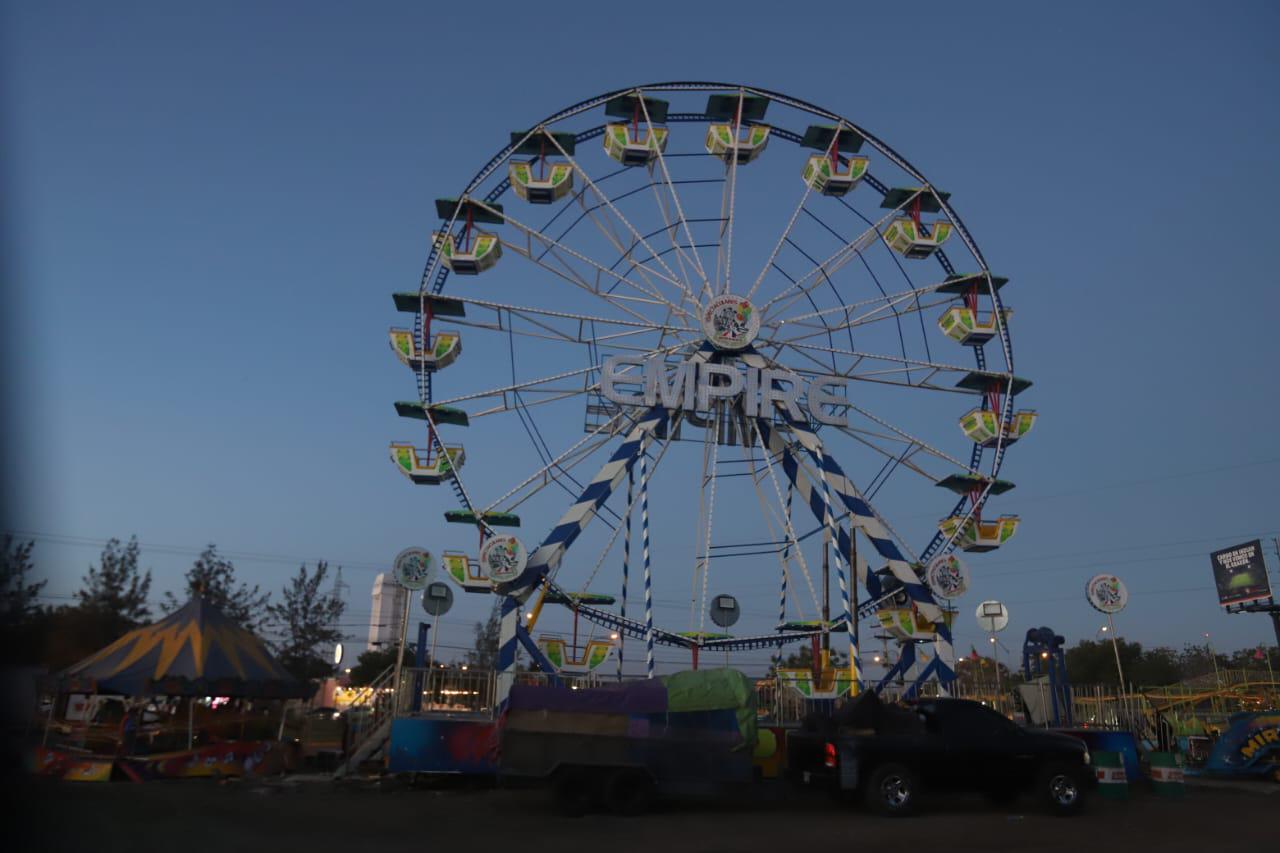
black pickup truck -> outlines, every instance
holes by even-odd
[[[998,803],[1010,803],[1026,792],[1035,795],[1054,815],[1073,815],[1081,809],[1086,790],[1095,783],[1087,748],[1081,740],[1065,735],[1024,729],[982,704],[958,699],[929,699],[898,706],[880,703],[870,691],[849,704],[837,717],[810,719],[804,729],[788,736],[788,769],[793,778],[805,784],[825,786],[837,793],[860,794],[868,806],[885,815],[909,815],[917,809],[923,791],[981,791]]]

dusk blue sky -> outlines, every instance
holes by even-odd
[[[346,624],[362,645],[372,578],[405,545],[474,549],[473,537],[441,522],[449,492],[409,487],[385,459],[388,440],[418,435],[393,414],[391,401],[413,396],[412,379],[386,348],[393,290],[416,290],[436,219],[433,198],[456,194],[514,130],[599,92],[662,79],[736,81],[790,94],[839,113],[880,136],[947,191],[995,272],[1009,277],[1017,373],[1035,380],[1024,401],[1042,420],[1010,454],[1004,474],[1019,485],[994,508],[1022,515],[1019,535],[999,552],[967,559],[976,583],[961,603],[957,648],[981,642],[971,612],[983,597],[1006,600],[1013,614],[1004,642],[1013,649],[1029,626],[1050,625],[1075,642],[1103,624],[1082,596],[1089,575],[1111,570],[1127,581],[1132,599],[1116,625],[1131,640],[1179,646],[1209,632],[1219,649],[1275,641],[1266,617],[1222,615],[1212,587],[1208,551],[1261,536],[1276,580],[1271,536],[1280,536],[1277,364],[1280,303],[1269,202],[1280,188],[1274,3],[818,5],[649,3],[623,10],[599,4],[195,4],[6,3],[3,28],[4,176],[12,276],[7,302],[17,467],[5,473],[16,502],[11,527],[32,533],[49,603],[66,601],[107,537],[138,534],[158,602],[208,541],[233,555],[240,575],[275,591],[302,560],[341,563],[351,590]],[[472,477],[511,464],[509,485],[532,466],[527,440],[514,421],[510,456],[467,458]],[[440,642],[464,646],[488,599],[459,595]],[[777,597],[765,582],[737,594],[766,631]],[[939,515],[948,502],[927,491],[921,513]],[[542,531],[520,531],[532,547]]]

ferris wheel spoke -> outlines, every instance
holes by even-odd
[[[657,254],[647,241],[608,197],[596,184],[590,176],[563,147],[553,134],[549,138],[570,165],[582,178],[605,206],[609,208],[640,245],[644,247],[667,274],[659,277],[680,289],[695,306],[698,302],[685,283],[678,280],[675,273]]]
[[[648,265],[651,260],[662,262],[662,253],[656,254],[649,258],[636,259],[635,250],[640,243],[634,241],[627,246],[612,223],[599,216],[593,209],[588,216],[606,240],[619,254],[619,259],[609,269],[616,269],[619,264],[625,262],[627,266],[627,274],[636,274],[656,293],[660,292],[652,279],[662,280],[666,278],[651,270]],[[689,303],[696,313],[697,305],[690,290],[686,287],[681,287],[680,306]]]
[[[913,285],[912,279],[911,279],[897,254],[889,251],[889,255],[899,272],[907,283],[909,287]],[[860,219],[865,222],[869,221],[866,216],[854,208],[842,199],[840,200],[844,207],[854,213]],[[924,334],[923,319],[921,322],[921,330],[925,345],[926,353],[928,353],[928,339]],[[982,263],[980,259],[975,254],[975,258],[977,258],[984,268],[986,263]],[[944,264],[944,268],[950,269],[949,264]],[[966,244],[973,248],[966,238]],[[958,228],[959,231],[963,232],[963,228]],[[876,283],[879,288],[879,283],[877,279]],[[944,256],[939,250],[939,255]],[[994,289],[992,293],[994,299]]]
[[[656,147],[658,165],[672,202],[676,210],[676,218],[684,232],[692,258],[691,263],[696,267],[701,284],[699,295],[709,300],[713,295],[710,282],[700,256],[678,193],[670,174],[662,147]],[[649,111],[642,90],[637,89],[636,94],[640,110],[644,118],[648,134],[652,137],[654,129]],[[665,203],[661,200],[656,185],[654,189],[655,197],[659,199],[659,208],[662,212],[665,224],[670,228],[671,222]],[[670,239],[679,252],[679,256],[684,256],[683,250],[679,248],[679,243],[674,234],[670,234]]]
[[[972,368],[898,356],[859,352],[814,344],[785,343],[773,345],[779,350],[785,349],[813,363],[816,367],[812,369],[789,367],[780,363],[776,357],[768,359],[772,366],[802,375],[831,375],[857,381],[876,382],[904,387],[971,395],[980,393],[963,388],[935,383],[934,378],[940,376],[964,376],[973,372]],[[849,366],[843,369],[838,366],[834,368],[813,356],[814,352],[847,357]],[[895,366],[875,370],[859,369],[869,362],[873,364],[887,363]],[[911,371],[922,371],[925,375],[923,379],[911,380]],[[1005,374],[991,373],[998,379],[1006,381],[1011,378]]]
[[[585,436],[568,449],[527,477],[514,487],[493,501],[485,509],[486,513],[502,507],[504,511],[512,511],[558,479],[570,477],[570,472],[610,442],[613,438],[612,429],[622,421],[624,415],[620,413]]]
[[[897,215],[905,205],[921,194],[917,191],[911,195],[896,208],[891,209],[854,239],[845,243],[825,260],[781,290],[761,306],[762,323],[767,322],[771,314],[776,315],[819,286],[825,280],[851,261],[880,239],[881,227],[891,218]],[[785,297],[787,301],[778,309],[769,310]]]
[[[559,275],[558,271],[533,256],[532,241],[536,240],[546,248],[550,248],[567,270],[571,272],[573,282],[617,307],[616,296],[601,289],[599,283],[601,277],[616,281],[644,294],[646,301],[652,300],[671,307],[674,311],[688,318],[690,314],[655,290],[651,290],[619,273],[603,266],[537,229],[522,222],[507,214],[497,211],[485,204],[477,202],[478,206],[498,216],[524,234],[531,245],[526,247],[504,240],[502,245],[521,255],[536,265]],[[562,254],[573,258],[594,270],[597,282],[593,286],[565,261]],[[643,320],[644,316],[628,311]]]
[[[482,309],[484,316],[477,318],[454,318],[453,325],[500,333],[588,346],[602,344],[623,349],[648,352],[651,348],[646,346],[628,346],[627,340],[650,334],[658,334],[660,346],[667,335],[690,334],[685,328],[667,323],[643,322],[508,304],[473,298],[455,298],[460,303]],[[602,334],[593,331],[596,325],[619,327],[619,331]],[[519,328],[517,320],[527,324],[534,329]]]
[[[721,216],[724,220],[720,235],[720,247],[717,252],[717,278],[723,269],[723,278],[720,287],[720,292],[728,292],[731,285],[731,271],[733,247],[733,231],[736,196],[736,178],[738,167],[737,145],[739,141],[745,93],[745,89],[739,88],[738,103],[732,130],[734,146],[730,148],[727,165],[728,180],[722,196]]]
[[[821,614],[820,601],[789,513],[784,509],[787,505],[775,471],[770,451],[765,446],[759,431],[755,431],[757,444],[760,448],[765,466],[778,506],[783,508],[781,515],[781,523],[790,546],[780,552],[780,558],[783,562],[783,570],[786,571],[786,562],[790,554],[794,555],[811,596],[815,612]],[[753,476],[753,483],[763,510],[776,511],[763,497],[757,480]]]
[[[939,283],[852,302],[847,302],[828,308],[803,313],[788,317],[779,317],[766,324],[762,322],[762,329],[767,328],[775,333],[771,341],[801,340],[829,332],[834,332],[887,318],[884,313],[906,313],[919,309],[911,308],[899,309],[897,306],[918,301],[920,297],[936,292],[944,283]],[[777,335],[786,328],[793,328],[812,332],[793,338],[778,339]],[[921,309],[933,307],[953,301],[955,297],[949,294],[937,302],[920,306]],[[843,315],[844,319],[834,325],[826,324],[826,318],[831,315]],[[815,324],[815,320],[821,321],[822,325]],[[858,309],[865,309],[855,315]]]
[[[586,278],[552,246],[540,256],[535,257],[532,248],[532,237],[529,237],[530,246],[522,246],[503,240],[502,245],[536,266],[596,297],[612,307],[646,324],[653,321],[643,313],[635,309],[632,305],[662,306],[664,300],[618,294],[601,288],[602,278],[611,278],[621,280],[621,276],[613,273],[603,276],[597,270],[594,283]],[[542,259],[549,254],[564,268],[559,269]],[[628,282],[629,286],[635,287],[634,283]]]
[[[969,472],[969,465],[939,449],[927,442],[875,415],[864,408],[852,403],[848,403],[848,409],[866,419],[890,431],[894,437],[885,436],[865,430],[856,430],[850,426],[836,427],[848,432],[857,432],[867,435],[875,435],[889,441],[895,441],[915,447],[938,459],[946,462],[965,472]]]
[[[772,269],[779,253],[784,245],[789,241],[793,229],[812,192],[810,185],[806,183],[804,191],[787,225],[780,236],[764,265],[745,296],[748,300],[754,295],[767,276],[770,269]]]
[[[601,369],[600,365],[593,364],[586,367],[565,371],[550,375],[444,399],[436,402],[436,406],[449,406],[472,400],[502,396],[516,392],[527,393],[560,393],[553,389],[541,389],[537,387],[577,376],[589,375]],[[663,355],[669,354],[688,346],[687,342],[679,342],[656,352]],[[584,387],[571,389],[571,395],[582,395],[596,385],[584,385]]]

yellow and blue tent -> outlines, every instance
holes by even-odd
[[[166,618],[127,633],[103,649],[65,670],[58,679],[63,692],[90,692],[127,695],[213,696],[279,698],[308,697],[314,688],[289,674],[267,649],[262,640],[227,617],[217,607],[197,596]]]

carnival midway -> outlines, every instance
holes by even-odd
[[[41,684],[44,700],[30,727],[30,770],[44,778],[113,784],[205,776],[268,787],[296,778],[432,787],[464,780],[524,796],[547,814],[636,816],[691,805],[832,792],[856,832],[860,810],[895,817],[930,812],[963,793],[983,793],[996,814],[1104,815],[1229,784],[1280,789],[1280,688],[1270,655],[1210,670],[1156,684],[1127,669],[1125,578],[1109,571],[1081,573],[1076,599],[1052,607],[973,599],[969,588],[987,559],[1019,533],[1017,453],[1036,439],[1037,403],[1055,396],[1015,370],[1015,314],[1019,283],[1000,274],[999,248],[988,258],[951,195],[862,123],[791,95],[738,83],[670,82],[613,90],[537,117],[518,114],[470,179],[442,188],[421,283],[393,292],[389,342],[405,393],[392,403],[408,439],[391,441],[388,459],[439,536],[388,548],[386,570],[398,588],[386,668],[355,685],[340,646],[328,677],[308,682],[291,675],[260,638],[199,595],[160,622],[139,628]],[[1267,568],[1271,544],[1262,530],[1251,540],[1203,555],[1217,587],[1202,606],[1280,625]],[[492,656],[468,665],[437,655],[438,626],[459,600],[491,602],[498,624]],[[1065,609],[1095,611],[1105,668],[1076,674],[1055,621]],[[1036,626],[1015,637],[1010,618]]]

